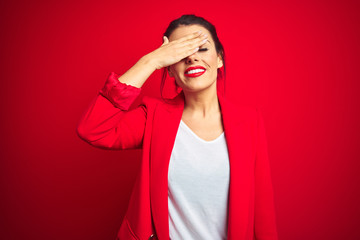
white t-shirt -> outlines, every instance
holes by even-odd
[[[218,240],[227,238],[228,190],[229,192],[229,179],[230,175],[228,151],[224,131],[217,139],[210,141],[205,141],[199,137],[181,120],[170,159],[168,175],[168,199],[169,221],[169,232],[171,240]]]

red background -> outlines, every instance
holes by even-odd
[[[0,215],[1,239],[114,239],[124,214],[141,155],[140,150],[108,151],[94,148],[79,139],[74,131],[80,116],[101,87],[110,71],[123,73],[141,57],[161,44],[161,36],[170,21],[185,13],[193,13],[203,16],[215,24],[226,51],[228,70],[226,90],[228,97],[239,103],[257,106],[262,109],[266,125],[274,189],[279,237],[286,240],[339,239],[360,239],[359,146],[359,52],[359,1],[330,0],[221,1],[143,1],[23,1],[17,0],[0,2],[1,36],[1,97],[1,147],[0,184],[1,196]],[[159,96],[160,72],[155,72],[143,87],[143,94]]]

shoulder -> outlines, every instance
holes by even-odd
[[[158,108],[158,107],[166,109],[170,111],[175,108],[181,107],[184,103],[183,96],[180,94],[175,97],[171,99],[163,99],[158,97],[148,96],[143,96],[141,103],[142,105],[146,106],[147,109],[153,109]]]
[[[141,105],[142,104],[146,106],[150,106],[157,105],[161,100],[159,98],[148,96],[143,96],[141,101]]]

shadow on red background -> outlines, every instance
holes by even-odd
[[[237,103],[258,106],[262,109],[266,125],[275,197],[279,237],[286,240],[339,239],[359,239],[359,159],[359,108],[359,41],[359,6],[357,1],[232,1],[200,2],[189,1],[169,2],[102,1],[98,2],[80,1],[22,1],[0,2],[1,33],[1,144],[0,166],[1,180],[1,239],[114,239],[124,213],[142,152],[134,150],[120,151],[108,151],[92,148],[76,136],[75,127],[82,113],[101,87],[110,71],[123,73],[143,55],[160,46],[162,34],[170,21],[185,13],[194,13],[205,17],[215,24],[226,51],[228,67],[226,95]],[[144,85],[143,94],[159,96],[160,72],[156,72]]]

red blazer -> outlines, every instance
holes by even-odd
[[[78,125],[77,131],[79,136],[92,145],[103,148],[116,149],[142,148],[143,152],[140,172],[134,187],[127,211],[118,234],[118,240],[147,240],[154,236],[161,240],[169,239],[168,208],[168,167],[171,153],[184,108],[184,96],[182,92],[169,102],[149,97],[144,97],[140,106],[132,110],[127,111],[134,100],[139,94],[142,89],[121,83],[117,80],[118,74],[111,73],[104,87],[82,117]],[[263,120],[259,111],[255,109],[236,106],[226,100],[218,90],[218,97],[222,114],[224,131],[228,149],[230,165],[230,178],[228,212],[228,240],[272,240],[277,239],[272,187]]]

